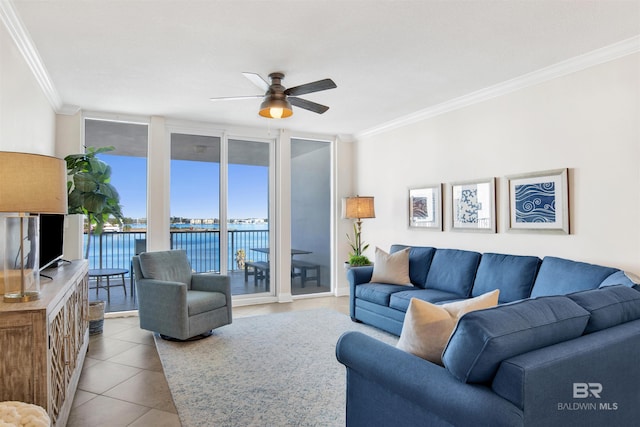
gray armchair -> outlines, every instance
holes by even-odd
[[[171,250],[169,251],[145,252],[132,258],[133,268],[136,279],[140,324],[141,328],[159,333],[162,337],[183,340],[209,335],[212,329],[232,323],[232,304],[229,277],[210,273],[193,274],[185,250]]]

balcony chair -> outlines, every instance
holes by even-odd
[[[232,323],[232,303],[229,276],[208,273],[194,274],[192,270],[184,250],[171,250],[169,251],[145,252],[132,258],[138,296],[140,328],[158,333],[165,339],[184,340],[197,339],[211,335],[212,329]]]

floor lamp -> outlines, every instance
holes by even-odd
[[[0,152],[0,212],[11,213],[3,218],[4,233],[0,228],[0,235],[4,235],[4,244],[1,250],[4,267],[4,302],[27,302],[39,299],[40,292],[39,269],[39,218],[37,214],[44,213],[67,214],[66,162],[54,157],[35,154],[12,152]]]
[[[357,196],[353,197],[347,197],[343,199],[343,205],[342,210],[344,219],[356,219],[355,243],[357,246],[357,255],[362,255],[362,246],[361,233],[362,219],[369,218],[375,218],[374,203],[374,197],[366,196]]]

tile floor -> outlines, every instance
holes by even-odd
[[[156,349],[152,333],[139,328],[138,317],[110,317],[105,320],[102,334],[92,336],[67,426],[72,427],[125,427],[167,427],[180,426],[180,422],[170,393]],[[319,308],[330,308],[345,314],[349,314],[349,297],[328,297],[298,299],[291,303],[277,303],[238,307],[233,308],[234,319],[250,316]]]

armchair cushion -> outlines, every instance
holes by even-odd
[[[144,278],[166,281],[185,283],[190,290],[192,272],[185,250],[169,250],[171,251],[143,252],[139,256],[141,271]]]
[[[190,317],[198,314],[217,309],[226,305],[226,298],[225,294],[217,292],[195,291],[189,291],[186,296],[188,309],[188,316]]]

